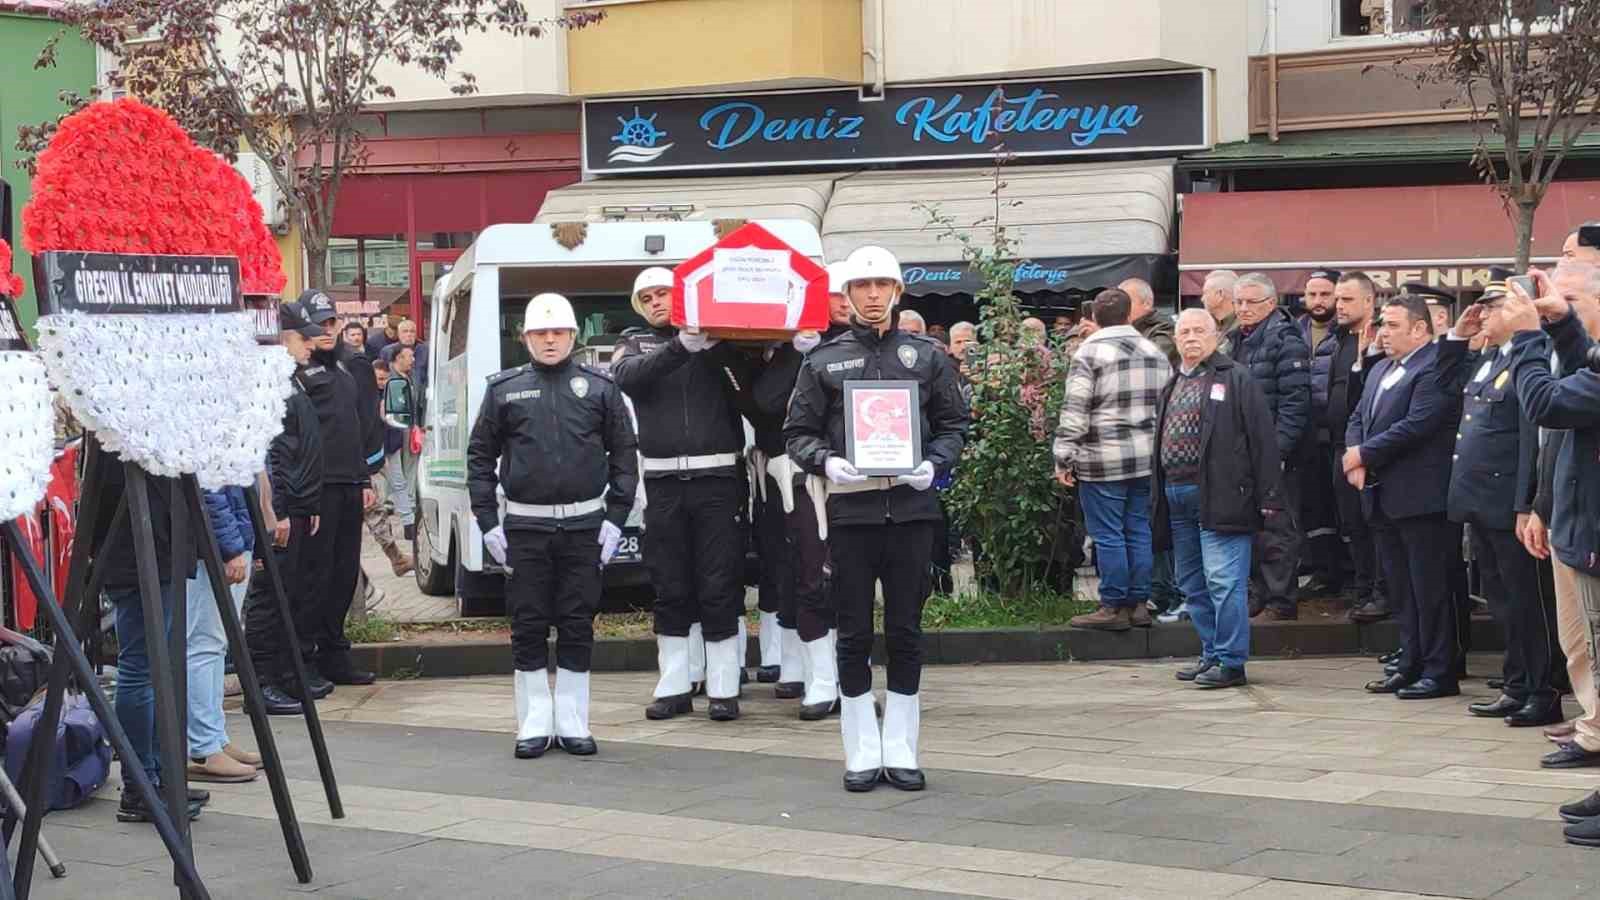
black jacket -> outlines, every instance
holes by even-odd
[[[1448,514],[1452,520],[1507,532],[1515,528],[1517,514],[1530,512],[1538,450],[1538,428],[1522,411],[1510,370],[1515,359],[1495,348],[1487,355],[1468,352],[1467,342],[1447,339],[1438,342],[1440,365],[1455,368],[1452,386],[1463,394],[1463,413],[1457,434],[1448,501]],[[1485,379],[1472,380],[1485,360],[1489,365]]]
[[[1314,440],[1320,444],[1329,443],[1331,437],[1326,424],[1332,386],[1332,371],[1339,347],[1341,329],[1336,322],[1330,323],[1328,331],[1317,347],[1310,346],[1312,320],[1308,313],[1299,317],[1296,324],[1310,353],[1310,415],[1307,440]]]
[[[1460,394],[1450,382],[1452,371],[1438,365],[1438,343],[1421,346],[1404,365],[1405,373],[1378,397],[1384,378],[1399,364],[1387,357],[1372,368],[1365,380],[1363,395],[1352,413],[1346,435],[1346,446],[1359,446],[1367,474],[1367,487],[1362,493],[1363,507],[1370,519],[1378,510],[1391,520],[1445,513],[1447,506],[1452,455],[1460,416]]]
[[[621,528],[634,502],[638,476],[637,443],[621,391],[609,377],[569,359],[551,367],[532,363],[491,376],[467,447],[467,482],[474,517],[485,533],[500,524],[496,486],[501,487],[510,501],[543,505],[578,503],[606,495],[605,511],[561,520],[507,514],[505,528],[547,531],[599,528],[602,518]]]
[[[1375,354],[1364,361],[1361,369],[1353,370],[1359,351],[1359,336],[1343,326],[1337,328],[1337,343],[1330,361],[1327,404],[1324,423],[1329,433],[1330,443],[1334,448],[1343,448],[1350,415],[1362,395],[1365,375],[1382,357]]]
[[[371,360],[362,352],[355,351],[341,342],[339,346],[341,360],[355,381],[357,389],[362,448],[368,473],[375,473],[382,468],[385,458],[385,428],[380,415],[380,393]]]
[[[932,339],[892,329],[881,336],[876,329],[858,326],[813,350],[800,365],[784,431],[789,458],[809,473],[824,476],[827,457],[846,453],[843,389],[846,380],[911,380],[919,385],[922,457],[933,464],[937,477],[948,474],[960,458],[970,417],[954,361]],[[827,506],[831,525],[862,525],[939,520],[942,516],[936,493],[899,485],[883,491],[864,491],[830,495]]]
[[[685,349],[677,338],[676,328],[626,330],[614,356],[610,370],[616,384],[632,401],[638,424],[638,451],[647,459],[720,454],[742,454],[745,442],[736,396],[748,374],[748,363],[726,342],[695,354]],[[687,478],[710,475],[737,477],[741,469],[737,465],[686,472]],[[675,476],[675,472],[646,473],[645,478]]]
[[[270,443],[268,453],[268,473],[274,513],[281,518],[301,518],[319,515],[324,471],[324,453],[316,408],[297,378],[293,381],[293,389],[287,401],[282,431]]]
[[[1226,533],[1255,533],[1263,527],[1262,509],[1279,507],[1276,496],[1280,475],[1275,426],[1262,389],[1244,368],[1219,350],[1203,363],[1197,377],[1202,378],[1201,461],[1198,483],[1200,494],[1200,526],[1207,530]],[[1161,391],[1158,407],[1151,527],[1156,548],[1164,549],[1172,547],[1165,472],[1160,463],[1160,442],[1164,433],[1168,408],[1175,387],[1185,376],[1177,372]]]
[[[1594,463],[1600,456],[1600,376],[1588,369],[1585,357],[1592,343],[1575,316],[1571,315],[1546,327],[1549,335],[1519,334],[1514,339],[1513,376],[1521,403],[1534,424],[1551,429],[1570,429],[1564,433],[1549,435],[1557,456],[1552,475],[1553,501],[1549,525],[1551,550],[1564,564],[1591,575],[1600,575],[1600,471]],[[1552,340],[1565,376],[1558,379],[1551,374],[1549,359]]]
[[[301,367],[296,376],[315,406],[320,427],[324,460],[323,484],[370,486],[370,481],[359,387],[355,379],[336,351],[313,352],[309,366]]]
[[[132,524],[132,506],[114,533],[110,528],[115,509],[127,490],[124,462],[108,454],[103,456],[101,468],[105,475],[98,521],[94,524],[94,546],[100,548],[94,562],[106,566],[105,584],[108,589],[125,590],[138,588],[139,582]],[[164,585],[173,583],[173,547],[170,514],[174,506],[184,503],[178,479],[152,476],[145,476],[158,581]],[[199,528],[208,527],[208,520],[189,517],[186,540],[178,564],[180,581],[192,577],[198,553],[195,537]]]
[[[1243,328],[1235,339],[1232,355],[1235,360],[1246,365],[1250,374],[1260,384],[1274,418],[1280,459],[1290,463],[1297,459],[1310,422],[1310,351],[1297,326],[1280,311],[1272,314],[1245,335]]]

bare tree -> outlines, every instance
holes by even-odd
[[[234,160],[244,145],[264,160],[301,232],[312,286],[322,286],[335,205],[341,181],[362,162],[362,115],[370,101],[396,96],[379,72],[384,65],[418,68],[442,79],[450,78],[465,34],[495,30],[538,38],[551,28],[581,28],[601,19],[603,12],[577,11],[544,20],[531,20],[520,0],[99,0],[67,4],[51,12],[63,25],[120,57],[117,86],[167,110],[201,143]],[[20,129],[18,150],[36,152],[49,142],[54,122]],[[456,71],[451,91],[466,96],[478,90],[473,74]],[[41,52],[37,67],[52,65],[56,37]],[[73,110],[93,98],[62,95]]]
[[[1434,31],[1435,60],[1425,65],[1419,77],[1423,82],[1459,84],[1464,101],[1469,104],[1479,136],[1472,163],[1484,181],[1496,191],[1515,227],[1517,266],[1525,270],[1529,262],[1535,214],[1553,178],[1583,132],[1595,124],[1600,96],[1600,3],[1595,0],[1429,0],[1425,24]]]

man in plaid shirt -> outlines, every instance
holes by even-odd
[[[1158,400],[1172,372],[1165,354],[1130,325],[1131,299],[1122,289],[1102,291],[1094,300],[1094,320],[1100,328],[1085,340],[1075,356],[1067,381],[1054,447],[1057,480],[1065,486],[1077,486],[1087,529],[1094,542],[1100,579],[1100,610],[1071,620],[1073,627],[1118,631],[1151,625],[1148,602],[1153,565],[1149,512]]]

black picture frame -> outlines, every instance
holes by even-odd
[[[842,400],[844,404],[846,457],[860,474],[875,477],[892,477],[910,473],[923,463],[922,444],[920,390],[919,382],[908,380],[852,380],[844,383]],[[909,433],[910,452],[908,464],[894,464],[885,459],[890,448],[867,445],[879,443],[867,440],[865,435],[858,435],[856,413],[858,397],[865,392],[903,394]]]

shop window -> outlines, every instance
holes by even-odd
[[[456,249],[463,250],[470,246],[478,233],[474,231],[462,232],[440,232],[418,236],[417,245],[418,250],[433,250]]]
[[[328,255],[328,285],[335,287],[367,286],[391,288],[405,288],[409,286],[410,268],[409,254],[404,235],[372,236],[334,238],[330,240]]]

